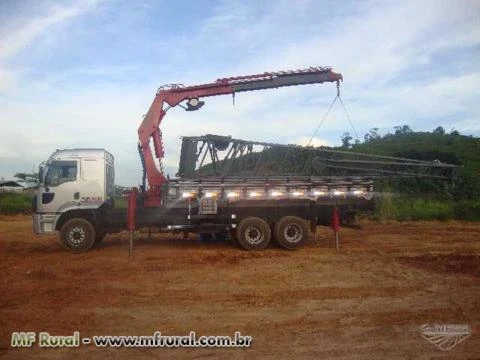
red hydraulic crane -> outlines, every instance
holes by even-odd
[[[161,131],[159,127],[162,120],[170,108],[180,105],[188,111],[198,110],[204,103],[200,98],[212,96],[233,94],[240,92],[278,88],[286,86],[291,86],[329,82],[336,82],[338,89],[340,80],[344,80],[341,74],[333,72],[330,67],[310,67],[312,68],[291,71],[267,72],[260,74],[219,79],[212,83],[191,86],[173,85],[167,85],[160,87],[153,101],[138,130],[139,140],[139,149],[149,186],[144,195],[144,207],[155,207],[160,205],[161,186],[167,181],[162,168],[157,168],[150,146],[150,138],[153,142],[155,156],[160,161],[164,156],[164,150]],[[185,105],[180,104],[185,101]]]

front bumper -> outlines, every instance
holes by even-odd
[[[55,224],[57,216],[56,214],[50,214],[38,213],[33,215],[33,230],[35,234],[51,234],[55,232]]]

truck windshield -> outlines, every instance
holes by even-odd
[[[45,177],[45,186],[57,186],[63,183],[68,181],[72,181],[76,180],[77,172],[77,161],[54,161],[49,164]]]

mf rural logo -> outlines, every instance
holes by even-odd
[[[439,348],[444,351],[449,351],[458,344],[462,342],[466,339],[471,335],[471,329],[469,325],[461,324],[453,324],[431,325],[425,324],[420,327],[421,335],[422,337]]]

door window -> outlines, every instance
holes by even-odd
[[[45,178],[45,186],[57,186],[65,182],[71,181],[75,181],[77,176],[77,161],[53,161],[49,166]]]

